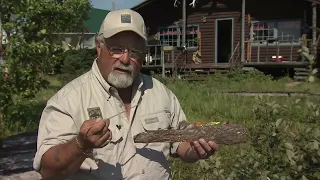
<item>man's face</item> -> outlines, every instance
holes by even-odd
[[[105,40],[105,46],[101,48],[102,47],[97,46],[98,57],[97,62],[99,68],[102,75],[107,82],[116,88],[126,88],[131,86],[138,73],[140,72],[142,64],[142,59],[144,58],[145,46],[145,42],[140,36],[133,32],[128,31],[119,33]]]

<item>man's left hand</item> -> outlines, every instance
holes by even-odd
[[[208,158],[212,155],[217,151],[218,151],[219,147],[216,143],[212,141],[208,141],[208,142],[203,139],[198,140],[200,141],[193,141],[191,144],[192,147],[193,145],[193,150],[198,153],[199,159],[206,159]]]

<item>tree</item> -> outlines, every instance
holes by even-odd
[[[87,14],[91,7],[90,0],[65,0],[61,1],[49,0],[4,0],[1,5],[0,18],[3,30],[7,36],[7,43],[4,47],[1,40],[0,48],[4,51],[4,63],[0,69],[0,125],[13,119],[22,118],[23,112],[20,107],[27,100],[34,97],[39,90],[47,86],[48,82],[44,80],[40,73],[54,66],[58,59],[56,54],[63,51],[61,44],[55,43],[56,35],[53,33],[74,32],[80,32],[82,28],[82,22],[87,18]]]

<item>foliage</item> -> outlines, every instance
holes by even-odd
[[[96,50],[94,49],[82,49],[80,50],[69,50],[62,54],[61,57],[61,63],[59,68],[59,72],[60,74],[59,79],[65,84],[70,81],[84,73],[88,71],[89,71],[96,56]]]
[[[250,140],[245,149],[238,146],[236,153],[219,155],[219,153],[207,160],[202,160],[197,163],[197,167],[195,172],[199,173],[198,177],[193,172],[193,176],[187,178],[194,179],[230,179],[256,179],[267,180],[269,179],[294,180],[320,179],[320,151],[319,147],[320,139],[320,117],[319,113],[320,105],[319,100],[314,101],[308,100],[297,99],[291,103],[282,105],[272,101],[271,102],[260,97],[256,97],[256,102],[252,110],[256,116],[254,117],[257,121],[256,125],[250,126]],[[292,112],[296,111],[301,113],[304,106],[309,115],[304,116],[305,121],[297,122],[295,118],[297,114]],[[185,173],[180,172],[181,164],[180,167],[174,166],[176,179],[185,179],[178,176]],[[225,161],[227,155],[232,156],[233,160],[230,163]]]
[[[68,32],[78,30],[82,26],[82,22],[86,17],[91,6],[89,0],[70,0],[58,1],[38,0],[12,0],[8,1],[2,1],[0,15],[0,19],[7,37],[8,42],[5,48],[5,63],[0,69],[0,126],[11,121],[25,118],[25,114],[29,109],[22,106],[25,102],[34,97],[40,89],[47,86],[48,82],[44,80],[41,73],[53,67],[58,60],[57,53],[62,52],[62,46],[54,43],[56,37],[53,33]]]
[[[319,117],[320,102],[318,97],[296,99],[296,97],[271,97],[267,96],[249,97],[234,95],[219,94],[212,91],[214,89],[246,89],[250,90],[258,88],[262,90],[292,90],[294,87],[300,90],[306,88],[317,92],[319,86],[315,83],[302,83],[298,86],[289,88],[284,85],[290,80],[275,80],[256,71],[250,71],[244,74],[240,71],[235,71],[228,74],[216,74],[201,82],[190,82],[178,79],[155,77],[166,83],[164,84],[176,94],[187,117],[190,122],[194,122],[198,121],[205,122],[219,121],[222,122],[239,123],[250,127],[251,132],[250,141],[244,144],[229,146],[220,146],[220,150],[208,160],[203,160],[193,164],[185,163],[178,159],[170,159],[173,166],[173,179],[180,180],[210,180],[215,179],[219,180],[232,179],[236,180],[247,179],[278,179],[277,176],[281,179],[303,179],[302,176],[311,180],[318,179],[320,150],[316,150],[319,140],[318,131],[320,115]],[[25,114],[25,118],[31,118],[24,127],[19,119],[9,127],[0,128],[0,131],[5,131],[5,133],[32,130],[37,128],[31,125],[38,123],[38,118],[33,118],[32,114],[39,114],[42,109],[34,109],[34,103],[30,105],[29,111],[36,113]],[[51,88],[37,94],[36,101],[44,101],[52,96],[63,83],[57,83],[55,77],[51,76]],[[70,51],[68,56],[77,57],[73,59],[77,60],[79,55],[75,52]],[[88,56],[88,61],[93,61]],[[79,64],[86,64],[82,62]]]
[[[316,77],[318,76],[316,76],[319,72],[319,71],[315,66],[317,62],[316,61],[316,56],[312,55],[310,52],[308,47],[304,46],[302,46],[298,51],[301,55],[302,57],[307,59],[309,62],[309,69],[311,69],[312,70],[309,75],[308,81],[310,82],[314,82]]]
[[[319,97],[309,97],[298,99],[294,97],[279,97],[257,96],[257,98],[218,94],[213,93],[213,89],[219,90],[222,89],[276,91],[309,91],[318,92],[319,83],[302,83],[296,86],[286,86],[286,84],[292,82],[289,78],[285,78],[276,80],[258,71],[251,71],[245,72],[238,70],[228,73],[223,74],[217,73],[212,76],[205,78],[203,82],[191,82],[169,78],[155,77],[166,84],[178,97],[187,116],[190,121],[227,121],[247,125],[250,129],[251,134],[249,143],[232,146],[221,146],[219,152],[207,160],[202,160],[194,164],[187,164],[177,159],[171,159],[173,167],[174,179],[181,180],[191,179],[210,180],[215,179],[219,180],[232,179],[311,179],[319,179],[319,174],[320,152],[317,148],[320,141],[318,133],[320,125],[320,102]]]
[[[285,115],[286,114],[291,114],[290,111],[295,111],[286,105],[281,105],[274,103],[266,103],[265,108],[259,109],[255,109],[253,110],[260,113],[265,113],[265,117],[270,117],[268,112],[272,111],[275,116],[262,123],[252,127],[252,145],[256,151],[252,154],[242,153],[238,158],[238,163],[233,168],[233,173],[237,179],[245,179],[249,178],[256,179],[264,179],[268,178],[275,179],[315,179],[320,178],[320,156],[319,141],[320,136],[319,121],[312,124],[304,122],[300,123],[296,122],[295,116]],[[306,104],[314,113],[315,117],[308,117],[312,119],[316,118],[319,119],[319,104],[316,110],[307,104],[315,104],[309,101],[304,102],[299,99],[297,99],[292,106],[295,107],[300,107]],[[305,121],[310,121],[307,117]]]

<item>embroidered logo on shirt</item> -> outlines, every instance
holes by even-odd
[[[88,114],[90,119],[103,118],[102,115],[102,113],[100,107],[95,107],[91,108],[87,108]]]
[[[154,117],[146,119],[145,120],[146,125],[147,124],[151,124],[159,122],[159,121],[158,117]]]
[[[121,14],[121,23],[131,23],[131,15],[129,14]]]

